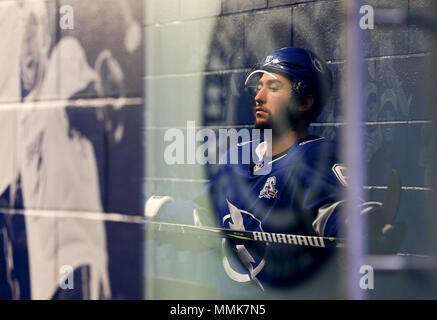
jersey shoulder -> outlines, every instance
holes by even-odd
[[[260,144],[261,140],[251,140],[242,142],[230,147],[224,155],[220,158],[220,164],[246,164],[252,158],[252,154],[258,145]],[[237,163],[234,162],[238,159]]]
[[[301,162],[306,171],[320,174],[332,181],[339,182],[343,185],[347,185],[347,171],[345,166],[339,159],[339,147],[337,141],[327,139],[322,137],[313,136],[299,143]]]
[[[338,162],[338,144],[336,141],[327,139],[328,138],[317,136],[310,136],[298,143],[299,150],[301,155],[306,163],[310,165],[315,165],[321,161]]]

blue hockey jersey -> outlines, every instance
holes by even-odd
[[[296,141],[289,150],[270,159],[266,156],[264,141],[251,141],[231,148],[222,159],[218,171],[211,179],[204,193],[193,201],[174,201],[160,212],[160,220],[175,223],[192,224],[194,201],[197,208],[204,207],[211,203],[217,219],[216,225],[223,228],[287,234],[332,237],[342,237],[342,228],[345,224],[341,211],[344,204],[343,196],[347,181],[346,167],[337,160],[337,144],[322,137],[309,135]],[[332,250],[324,247],[294,246],[277,243],[265,243],[223,238],[220,242],[220,263],[218,272],[217,291],[219,298],[263,298],[270,288],[287,287],[303,282],[315,273],[328,259]],[[363,202],[361,213],[370,213],[380,204],[373,202]],[[250,153],[250,161],[243,161],[247,156],[248,150],[256,150]],[[214,223],[208,222],[204,225],[210,225]]]
[[[340,209],[343,203],[341,199],[346,182],[345,167],[337,161],[336,144],[318,136],[310,135],[298,140],[286,153],[265,161],[259,153],[252,154],[251,163],[231,164],[231,158],[238,155],[238,159],[243,159],[244,144],[228,150],[226,162],[211,181],[211,198],[217,214],[217,222],[220,227],[233,229],[303,235],[338,236],[340,224]],[[241,297],[263,291],[270,286],[285,286],[302,281],[325,261],[329,251],[325,248],[318,248],[236,241],[222,238],[222,265],[220,269],[223,279],[217,283],[225,291]],[[258,174],[260,170],[264,170],[264,174]],[[259,143],[257,150],[262,149]],[[244,150],[252,149],[252,145]]]

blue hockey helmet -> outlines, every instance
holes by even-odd
[[[310,94],[314,96],[314,104],[311,110],[309,120],[311,122],[315,120],[328,100],[332,90],[332,74],[326,63],[310,50],[299,48],[288,47],[276,50],[265,58],[251,70],[245,81],[245,85],[248,92],[253,98],[257,91],[257,81],[255,75],[261,75],[267,72],[277,73],[289,78],[292,82],[292,92],[295,97],[299,99]]]

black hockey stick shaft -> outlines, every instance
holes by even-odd
[[[208,237],[237,239],[243,241],[255,241],[267,243],[274,243],[290,245],[305,246],[312,247],[341,248],[345,246],[344,239],[331,237],[310,236],[287,234],[264,232],[257,231],[237,230],[222,228],[208,227],[162,222],[146,221],[146,238],[152,239],[155,237],[154,232],[163,233],[171,233],[172,236],[177,235],[181,236]]]
[[[237,230],[222,228],[208,227],[164,222],[146,221],[146,237],[150,239],[156,238],[156,236],[165,233],[169,234],[172,238],[175,236],[208,237],[237,239],[243,241],[255,241],[267,243],[275,243],[291,245],[314,247],[341,248],[345,248],[345,240],[342,238],[314,236],[274,233],[257,231]],[[394,220],[398,211],[401,187],[400,178],[393,169],[389,178],[388,187],[383,204],[383,214],[387,223],[391,224]]]

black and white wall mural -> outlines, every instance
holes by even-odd
[[[142,15],[142,0],[117,1],[50,0],[46,1],[3,1],[0,5],[0,129],[2,140],[0,154],[0,190],[1,198],[0,221],[0,297],[4,299],[122,299],[141,297],[142,233],[137,217],[141,210],[141,182],[143,158],[141,143],[142,109],[143,35],[141,27]]]

